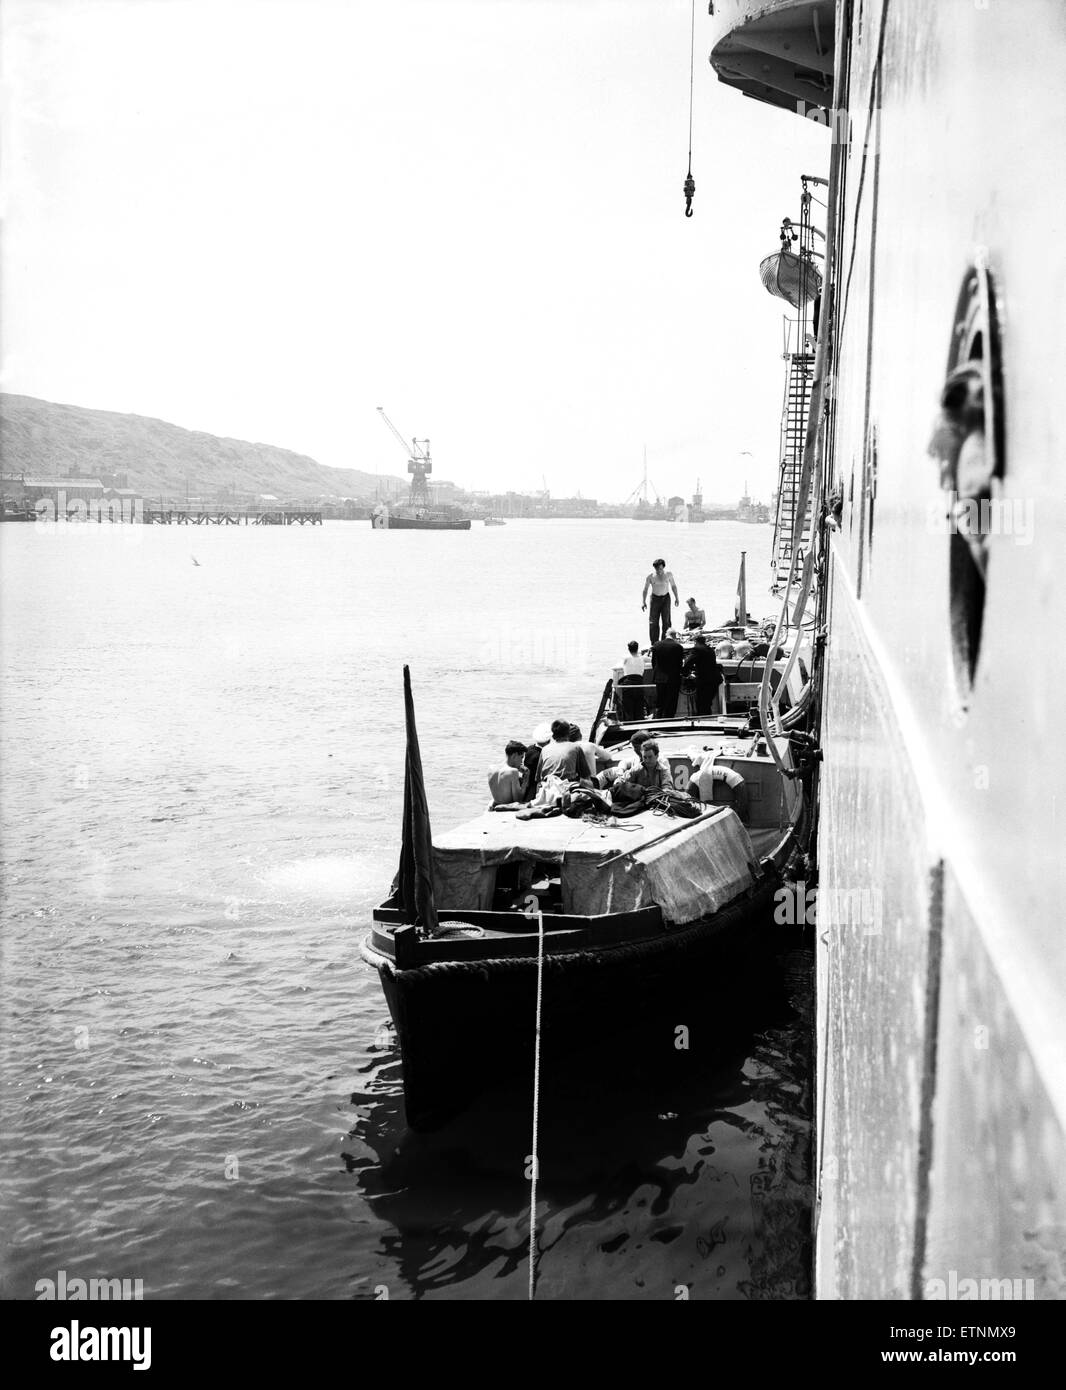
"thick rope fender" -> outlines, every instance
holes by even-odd
[[[742,899],[736,900],[711,918],[702,918],[687,927],[664,931],[660,936],[622,945],[573,951],[558,955],[544,954],[542,970],[557,975],[572,969],[590,967],[602,968],[617,963],[653,958],[688,944],[707,931],[709,924],[726,924],[769,897],[778,875],[773,875],[760,883]],[[476,961],[437,961],[410,969],[398,970],[390,959],[373,952],[405,988],[424,986],[450,974],[483,975],[487,983],[492,975],[520,971],[538,971],[539,956],[493,958]],[[370,948],[364,948],[364,957],[377,966],[378,961],[371,958]]]

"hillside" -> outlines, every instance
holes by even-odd
[[[352,469],[339,469],[319,464],[313,459],[279,447],[191,431],[157,419],[59,404],[25,396],[0,393],[0,461],[5,476],[68,477],[75,466],[83,477],[116,472],[128,475],[128,486],[148,496],[184,496],[187,484],[193,495],[209,497],[232,488],[239,494],[273,494],[281,498],[358,497],[371,499],[383,476]],[[408,480],[390,475],[388,482],[406,489]]]

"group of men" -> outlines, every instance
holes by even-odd
[[[683,619],[686,631],[696,630],[692,647],[686,650],[671,623],[671,597],[680,606],[676,581],[661,557],[645,579],[642,606],[645,611],[651,598],[649,627],[654,702],[646,698],[645,662],[636,639],[629,642],[620,680],[623,720],[634,721],[646,718],[669,719],[675,717],[684,678],[693,677],[695,715],[711,715],[723,675],[717,659],[768,656],[773,624],[759,644],[722,642],[716,652],[700,629],[707,623],[704,611],[691,596]],[[571,785],[622,788],[629,786],[641,792],[670,785],[669,770],[652,735],[640,732],[633,735],[631,755],[617,763],[606,749],[582,739],[580,728],[568,720],[558,719],[536,731],[530,746],[514,739],[506,744],[504,765],[488,774],[494,809],[518,808],[534,799],[547,777],[554,776]]]
[[[655,689],[654,702],[646,698],[645,670],[644,659],[635,640],[628,643],[628,654],[622,665],[623,674],[619,682],[623,719],[630,721],[644,718],[649,714],[656,718],[665,719],[675,717],[683,680],[687,675],[694,678],[695,712],[700,715],[712,715],[716,695],[723,679],[715,651],[701,632],[696,635],[693,646],[686,651],[674,629],[651,646],[652,678]]]
[[[653,561],[653,571],[646,576],[641,607],[647,611],[649,595],[651,600],[649,626],[652,678],[655,688],[654,709],[642,689],[644,682],[644,661],[636,641],[628,642],[628,656],[623,660],[622,691],[622,714],[625,719],[641,719],[649,713],[658,719],[675,717],[683,679],[689,674],[695,678],[696,713],[711,715],[715,696],[722,680],[715,653],[698,630],[693,647],[687,654],[671,624],[671,593],[676,604],[680,604],[676,582],[663,558]],[[705,611],[690,596],[685,615],[685,630],[701,629],[706,621]]]
[[[638,719],[650,714],[657,718],[675,717],[682,682],[685,676],[693,675],[695,682],[695,713],[702,716],[713,713],[715,699],[723,678],[718,659],[748,660],[768,656],[775,629],[773,621],[763,626],[761,640],[752,642],[742,638],[736,642],[724,639],[713,649],[701,630],[706,624],[706,613],[690,596],[684,616],[685,632],[695,631],[694,644],[687,654],[671,624],[671,593],[675,604],[681,605],[676,583],[663,558],[653,561],[653,571],[646,576],[641,606],[647,611],[650,594],[651,607],[649,629],[652,676],[655,688],[654,708],[635,687],[644,685],[644,663],[635,640],[628,644],[629,654],[623,663],[622,692],[623,718]],[[776,647],[774,660],[785,656],[783,648]]]
[[[552,776],[574,787],[592,787],[603,790],[611,789],[614,796],[621,801],[638,799],[648,792],[670,786],[669,765],[661,755],[659,745],[650,733],[639,731],[632,736],[630,753],[616,762],[612,754],[600,746],[583,739],[577,726],[564,719],[556,719],[546,737],[543,728],[536,731],[534,741],[528,746],[515,739],[506,744],[504,765],[489,773],[489,784],[493,810],[519,809],[535,799],[538,789]]]

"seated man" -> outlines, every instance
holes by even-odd
[[[615,782],[616,793],[620,793],[620,799],[636,799],[637,792],[644,794],[672,787],[669,768],[660,757],[660,749],[657,740],[647,738],[641,746],[639,767],[627,766],[624,775]]]
[[[525,744],[516,740],[511,740],[506,744],[504,765],[491,771],[488,778],[493,807],[508,805],[521,802],[524,798],[529,783],[530,773],[525,764],[527,749]]]
[[[538,781],[542,781],[551,774],[569,782],[589,781],[594,773],[588,769],[586,757],[579,743],[571,739],[570,732],[572,726],[569,720],[557,719],[551,724],[551,741],[543,748],[538,769]]]
[[[569,739],[580,747],[585,757],[589,776],[594,780],[597,774],[604,768],[613,765],[613,756],[608,750],[590,741],[583,740],[579,726],[571,724],[569,730]]]
[[[685,630],[702,628],[706,622],[705,611],[697,606],[694,597],[690,597],[687,601],[688,606],[685,615],[684,626]]]
[[[607,767],[596,776],[594,784],[598,787],[607,788],[620,779],[624,781],[627,774],[640,768],[641,764],[640,750],[649,739],[654,737],[653,733],[645,731],[637,731],[630,737],[630,749],[611,766]],[[660,758],[662,765],[668,771],[668,765],[665,759]]]

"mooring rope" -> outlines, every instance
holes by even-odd
[[[529,1252],[529,1274],[528,1297],[531,1302],[535,1298],[536,1215],[537,1185],[539,1162],[539,1088],[542,993],[544,954],[544,933],[543,912],[538,910],[538,949],[536,991],[533,1091],[533,1110],[531,1152],[532,1165],[531,1180]]]

